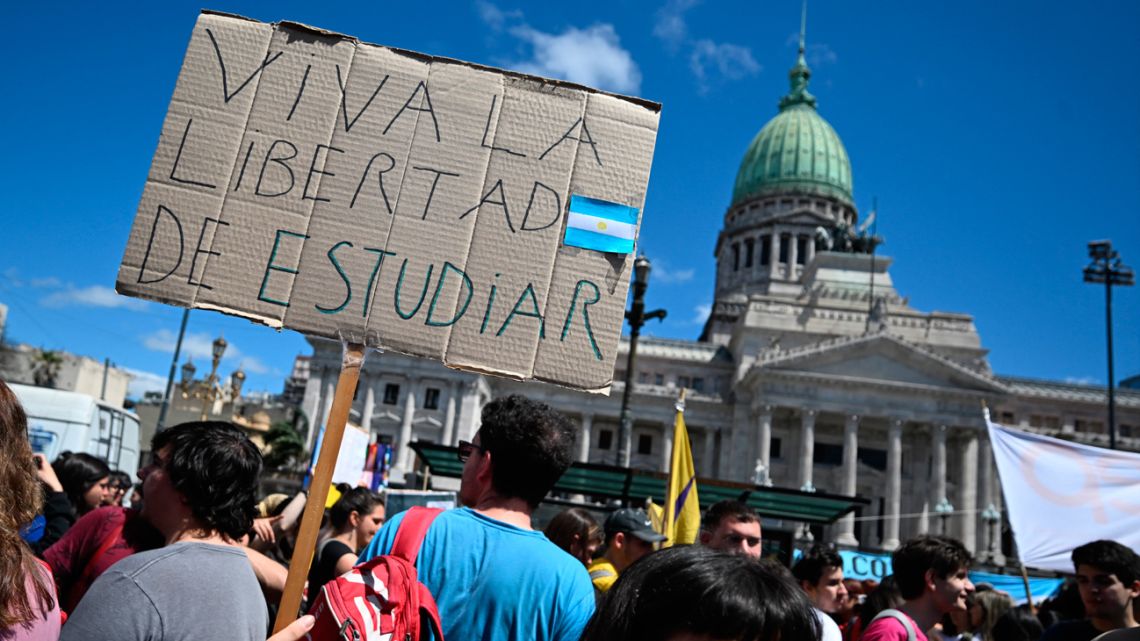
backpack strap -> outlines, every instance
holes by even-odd
[[[396,534],[389,554],[403,559],[414,565],[423,541],[432,522],[444,510],[437,508],[431,508],[420,506],[413,506],[404,515]]]
[[[907,641],[916,641],[917,638],[915,630],[909,618],[903,613],[896,609],[889,608],[883,610],[873,618],[871,623],[880,619],[887,618],[892,618],[900,622],[903,626],[907,633]]]

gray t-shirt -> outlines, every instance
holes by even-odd
[[[203,639],[223,639],[227,641],[261,641],[265,639],[268,619],[264,598],[246,555],[237,547],[193,542],[181,542],[162,548],[132,555],[115,564],[96,580],[63,627],[60,641],[199,641]]]

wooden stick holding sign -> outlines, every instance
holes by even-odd
[[[315,549],[316,541],[346,423],[365,357],[365,346],[348,342],[345,347],[338,381],[332,405],[325,428],[319,455],[313,474],[296,544],[291,560],[287,579],[274,627],[274,633],[281,631],[297,618],[304,586]]]

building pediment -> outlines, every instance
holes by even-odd
[[[990,394],[1006,394],[1010,392],[1006,385],[986,374],[973,370],[940,355],[885,332],[860,336],[839,338],[789,350],[778,350],[762,353],[745,378],[785,374],[829,380],[869,384],[884,384],[922,389],[940,388],[949,391]]]

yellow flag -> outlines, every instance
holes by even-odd
[[[670,469],[664,508],[665,514],[663,534],[668,538],[661,547],[669,547],[675,544],[693,544],[698,536],[700,524],[700,511],[697,491],[695,469],[689,440],[683,416],[683,399],[677,405]]]
[[[647,499],[645,507],[647,513],[650,519],[653,529],[660,534],[664,534],[664,507],[655,503],[650,499]]]

